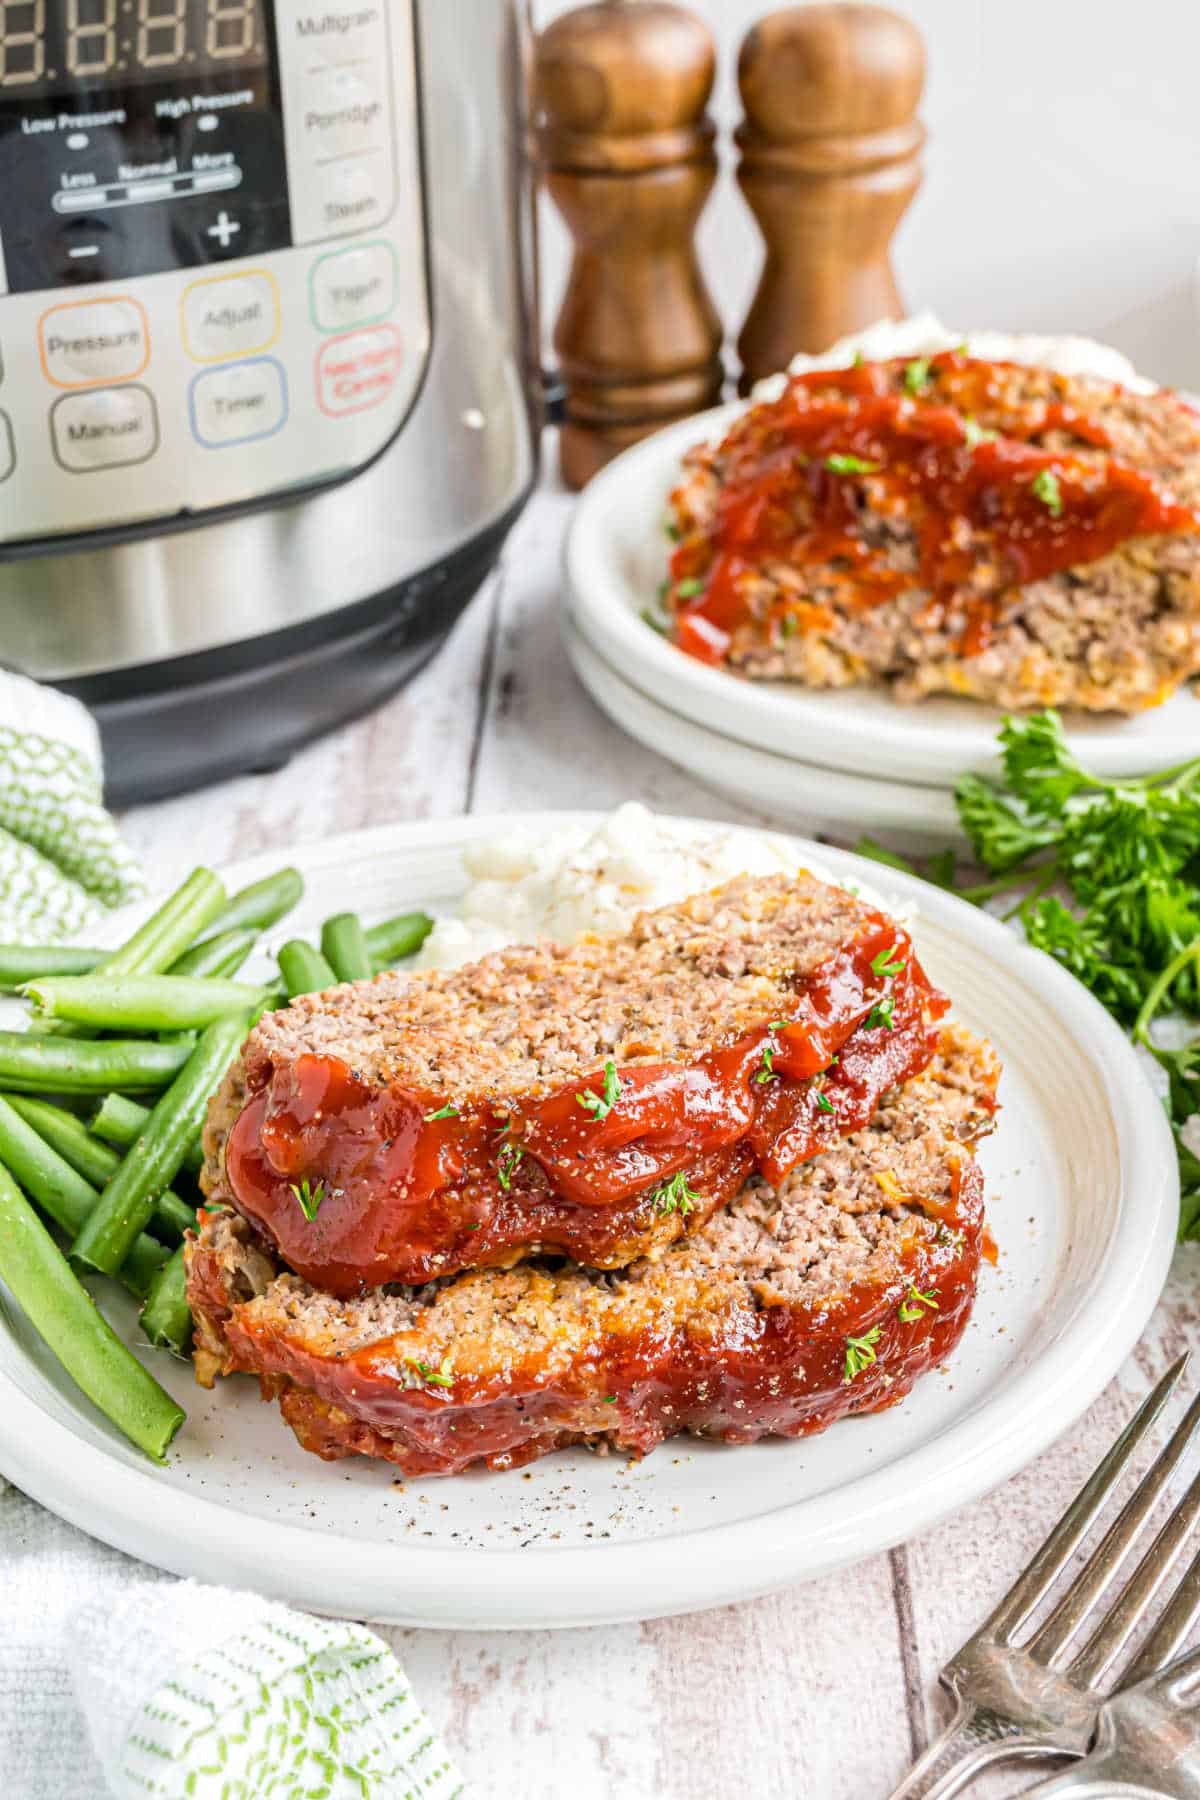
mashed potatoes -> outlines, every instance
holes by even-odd
[[[674,903],[743,874],[766,875],[795,869],[795,857],[785,841],[762,832],[721,827],[689,827],[656,816],[640,804],[626,803],[596,828],[566,826],[549,838],[539,835],[497,837],[467,849],[464,859],[471,879],[458,917],[439,919],[417,959],[417,967],[455,967],[503,946],[545,937],[568,943],[588,932],[616,932],[626,928],[638,912]],[[840,883],[878,908],[903,918],[912,910],[882,897],[853,880]],[[817,877],[837,883],[839,878],[811,859],[806,865]]]

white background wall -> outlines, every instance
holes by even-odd
[[[1200,4],[1188,0],[892,0],[923,31],[930,65],[923,114],[929,133],[925,183],[897,236],[895,261],[903,296],[910,308],[933,307],[952,325],[1083,332],[1115,342],[1158,380],[1200,387],[1200,312],[1194,276],[1200,254]],[[728,134],[739,115],[734,75],[738,43],[750,25],[770,8],[769,0],[691,0],[719,37],[720,72],[713,110],[726,137],[722,179],[702,223],[700,241],[706,274],[731,338],[736,336],[754,287],[760,255],[756,229],[733,180]],[[544,231],[544,269],[549,319],[561,290],[565,244],[556,219]],[[539,24],[569,7],[564,0],[534,0]]]

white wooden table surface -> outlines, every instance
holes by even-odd
[[[941,1716],[933,1685],[939,1664],[989,1608],[1092,1467],[1154,1375],[1187,1344],[1200,1344],[1200,1253],[1179,1252],[1174,1278],[1136,1355],[1076,1429],[1023,1475],[932,1533],[846,1573],[753,1603],[682,1618],[563,1633],[441,1633],[398,1630],[388,1634],[477,1794],[537,1800],[702,1800],[727,1793],[748,1800],[878,1800]],[[129,813],[125,828],[155,880],[165,886],[196,860],[214,861],[398,819],[533,807],[609,806],[633,796],[663,810],[726,818],[728,805],[618,733],[595,708],[569,671],[558,635],[558,549],[570,501],[539,494],[511,540],[501,574],[477,599],[431,666],[381,712],[305,752],[284,769]],[[993,1796],[1015,1793],[1028,1779],[1010,1774],[971,1791]]]

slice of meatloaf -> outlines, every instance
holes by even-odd
[[[781,396],[750,408],[721,442],[693,453],[671,506],[679,543],[671,560],[670,608],[679,647],[749,678],[789,680],[820,689],[880,683],[902,702],[942,693],[973,696],[1012,709],[1046,705],[1132,712],[1157,704],[1200,669],[1200,416],[1171,392],[1136,394],[1105,380],[949,354],[792,376]]]
[[[928,984],[902,928],[845,892],[803,874],[736,881],[677,906],[642,915],[627,934],[573,945],[509,948],[459,970],[385,975],[304,999],[263,1019],[212,1104],[206,1132],[206,1192],[234,1204],[298,1274],[342,1297],[397,1280],[417,1283],[465,1267],[512,1264],[525,1255],[555,1249],[594,1266],[621,1266],[673,1240],[730,1199],[756,1167],[774,1178],[868,1120],[880,1092],[927,1062],[945,1002]]]
[[[643,1454],[681,1430],[734,1441],[819,1431],[842,1415],[890,1406],[954,1347],[969,1317],[984,1240],[982,1178],[969,1146],[991,1126],[998,1067],[989,1046],[958,1028],[945,1028],[937,1056],[924,1073],[886,1096],[870,1126],[796,1171],[776,1189],[756,1180],[702,1230],[622,1272],[605,1275],[555,1261],[528,1262],[513,1271],[477,1271],[426,1285],[339,1301],[278,1268],[241,1217],[211,1214],[188,1246],[188,1293],[196,1320],[195,1363],[202,1384],[235,1371],[255,1372],[305,1447],[329,1459],[357,1453],[386,1458],[413,1474],[453,1474],[479,1462],[504,1470],[574,1442]]]

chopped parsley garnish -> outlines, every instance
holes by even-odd
[[[793,636],[798,628],[798,621],[792,613],[784,614],[779,623],[780,638],[787,640]]]
[[[778,1077],[774,1067],[775,1045],[769,1041],[763,1045],[761,1066],[754,1076],[754,1080],[759,1084],[765,1084]]]
[[[666,537],[674,542],[678,542],[681,534],[679,529],[673,518],[667,517],[663,523],[663,527]]]
[[[865,460],[853,454],[833,453],[824,458],[824,466],[827,470],[836,474],[863,474],[877,472],[881,466],[878,462]]]
[[[995,430],[981,426],[975,418],[969,415],[964,418],[964,434],[967,447],[973,449],[986,442],[991,442],[997,440],[998,434]]]
[[[453,1385],[454,1379],[450,1357],[446,1356],[436,1370],[428,1364],[411,1357],[405,1357],[403,1361],[406,1372],[406,1385],[412,1387],[428,1386],[433,1387],[448,1388]]]
[[[1058,478],[1054,471],[1047,468],[1038,472],[1031,485],[1031,490],[1035,497],[1045,505],[1052,517],[1057,518],[1062,514],[1064,507]]]
[[[500,1149],[495,1165],[499,1182],[503,1191],[508,1192],[511,1187],[513,1177],[524,1156],[524,1151],[521,1146],[511,1143],[506,1143]]]
[[[460,1110],[451,1104],[447,1103],[441,1109],[425,1114],[425,1122],[432,1122],[460,1116]]]
[[[702,579],[692,577],[684,580],[677,584],[675,591],[677,598],[684,600],[688,600],[696,597],[705,591],[706,584]]]
[[[311,1223],[315,1218],[318,1210],[326,1195],[324,1180],[317,1181],[315,1189],[311,1187],[309,1179],[305,1177],[299,1184],[295,1183],[288,1184],[306,1219]]]
[[[668,636],[670,631],[670,622],[665,616],[649,607],[644,607],[640,614],[642,621],[660,636]]]
[[[603,1397],[603,1403],[608,1404],[615,1404],[617,1400],[617,1396],[614,1394]]]
[[[912,1322],[923,1317],[926,1311],[939,1311],[939,1303],[933,1290],[926,1291],[918,1290],[913,1283],[909,1288],[907,1297],[898,1310],[898,1316],[902,1322]]]
[[[884,1026],[889,1030],[895,1030],[893,1015],[895,1002],[893,996],[889,995],[877,1002],[865,1020],[865,1028],[870,1029],[880,1026]]]
[[[889,977],[899,974],[906,966],[905,959],[895,960],[895,952],[897,947],[894,943],[888,950],[882,951],[872,960],[870,967],[873,974],[877,977]]]
[[[661,1217],[676,1212],[683,1217],[693,1210],[700,1196],[690,1188],[684,1171],[680,1171],[670,1179],[660,1184],[650,1196],[655,1210]]]
[[[917,395],[929,384],[931,363],[930,357],[920,357],[912,360],[906,365],[904,373],[904,386],[909,395]]]
[[[942,1247],[949,1247],[956,1250],[961,1248],[966,1234],[961,1230],[954,1231],[943,1222],[939,1222],[935,1235],[935,1242]]]
[[[618,1099],[622,1086],[617,1074],[616,1065],[611,1059],[604,1063],[604,1087],[603,1096],[598,1095],[590,1087],[575,1096],[579,1104],[586,1110],[591,1112],[595,1121],[599,1122],[606,1118]]]
[[[877,1325],[861,1336],[848,1335],[846,1341],[843,1384],[850,1384],[866,1368],[877,1361],[875,1347],[881,1335],[881,1326]]]
[[[818,1109],[827,1113],[834,1113],[835,1109],[822,1090],[818,1088],[815,1091],[815,1098]]]

